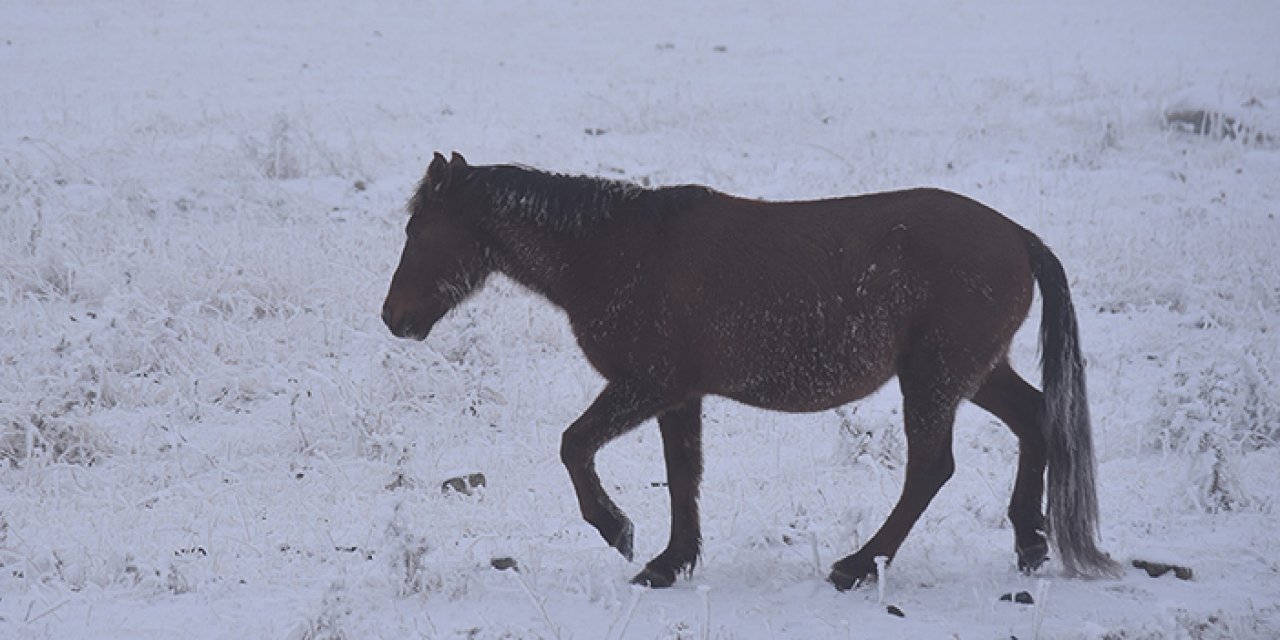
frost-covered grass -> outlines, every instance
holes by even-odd
[[[0,638],[280,637],[673,638],[1009,637],[1055,637],[1274,637],[1280,634],[1280,543],[1276,470],[1280,457],[1280,260],[1280,150],[1264,138],[1185,133],[1165,127],[1169,109],[1201,109],[1279,136],[1277,8],[1267,3],[913,3],[896,9],[817,0],[796,5],[727,3],[367,3],[11,3],[0,8]],[[1118,557],[1176,562],[1195,569],[1190,583],[1131,572],[1115,583],[1017,575],[1005,511],[1017,449],[1005,427],[975,408],[962,410],[956,434],[957,473],[913,531],[888,575],[884,599],[907,617],[888,616],[875,588],[839,595],[823,581],[827,566],[873,534],[899,494],[904,455],[895,389],[838,412],[785,417],[712,400],[706,410],[705,555],[693,578],[668,591],[634,591],[625,581],[636,572],[581,521],[557,452],[560,433],[601,387],[557,311],[501,279],[417,344],[392,339],[376,316],[402,240],[403,203],[433,151],[456,149],[475,163],[513,162],[654,184],[697,182],[756,198],[818,197],[925,184],[955,189],[989,203],[1042,235],[1065,262],[1081,316],[1098,446],[1104,546]],[[643,428],[601,452],[600,475],[637,524],[637,557],[647,559],[665,545],[667,508],[657,429]],[[1034,317],[1013,348],[1015,364],[1035,380]],[[488,483],[472,497],[440,492],[442,480],[481,471]],[[1023,590],[1046,596],[1034,608],[998,602],[999,594]],[[516,559],[519,573],[490,567],[501,556]]]

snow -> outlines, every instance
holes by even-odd
[[[1280,340],[1280,240],[1278,4],[1248,0],[1046,3],[940,0],[879,6],[821,0],[787,3],[366,2],[62,2],[0,4],[0,638],[457,638],[842,638],[846,637],[1267,638],[1280,636],[1280,486]],[[704,556],[692,578],[664,591],[636,590],[626,580],[666,544],[668,509],[657,429],[645,426],[600,453],[600,477],[636,524],[637,562],[627,563],[581,520],[558,455],[559,436],[603,384],[579,354],[562,314],[508,281],[496,279],[420,343],[393,339],[377,317],[403,239],[404,205],[434,152],[457,150],[475,164],[515,163],[655,185],[699,183],[748,197],[807,198],[924,185],[954,189],[989,204],[1037,232],[1058,253],[1071,277],[1089,369],[1104,547],[1124,562],[1137,558],[1191,566],[1191,582],[1130,569],[1120,581],[1066,580],[1055,562],[1035,577],[1018,575],[1006,516],[1017,448],[1006,428],[973,406],[962,409],[956,428],[957,473],[916,526],[890,569],[882,602],[875,587],[839,594],[822,580],[829,565],[870,537],[896,500],[902,477],[901,413],[892,387],[843,412],[780,416],[713,399],[705,404]],[[1163,116],[1171,106],[1219,112],[1272,137],[1228,139],[1168,129]],[[1037,381],[1033,315],[1014,344],[1015,366]],[[478,471],[488,480],[472,497],[440,492],[443,480]],[[1038,597],[1033,607],[998,601],[1021,590]],[[493,569],[499,557],[515,558],[519,572]]]

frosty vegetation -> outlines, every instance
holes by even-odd
[[[920,4],[866,9],[820,0],[789,11],[774,5],[411,3],[392,0],[372,4],[236,2],[214,9],[141,3],[6,3],[0,10],[0,568],[0,638],[284,637],[289,638],[766,638],[881,637],[1264,638],[1280,635],[1280,379],[1280,167],[1277,8],[1223,11],[1204,3]],[[980,409],[962,409],[956,430],[957,473],[911,533],[884,586],[839,595],[823,581],[829,564],[869,538],[899,494],[904,456],[899,401],[893,384],[863,403],[818,415],[778,415],[715,400],[705,405],[704,555],[692,579],[664,592],[630,589],[631,566],[581,521],[557,452],[560,434],[601,388],[557,312],[511,282],[496,278],[422,343],[392,339],[377,314],[403,240],[404,205],[434,151],[458,149],[476,164],[514,163],[653,186],[695,183],[754,198],[810,198],[930,184],[984,201],[1040,235],[1064,261],[1079,315],[1095,431],[1103,546],[1117,559],[1174,563],[1195,569],[1189,582],[1132,569],[1119,581],[1066,580],[1056,559],[1036,577],[1017,573],[1006,512],[1017,456],[1014,436]],[[649,425],[601,452],[601,475],[636,524],[637,558],[662,549],[668,514],[658,431]],[[1013,364],[1036,382],[1035,315],[1014,343]],[[487,479],[468,496],[440,484],[475,472]],[[999,601],[1001,593],[1035,594],[1033,606]],[[1198,126],[1168,113],[1205,113]]]

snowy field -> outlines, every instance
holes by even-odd
[[[1280,78],[1280,4],[1268,0],[1047,2],[936,0],[903,3],[799,2],[223,2],[0,1],[0,638],[689,638],[1280,638]],[[898,496],[905,457],[895,388],[839,412],[781,416],[715,400],[706,405],[705,555],[693,578],[661,592],[629,587],[626,580],[666,544],[668,508],[657,428],[646,426],[601,452],[600,476],[637,524],[637,563],[625,562],[581,518],[558,455],[559,435],[601,388],[559,313],[507,281],[496,281],[420,343],[393,339],[377,316],[403,240],[404,203],[433,152],[459,150],[474,164],[514,162],[658,185],[695,182],[762,199],[809,198],[932,184],[983,200],[1044,237],[1067,266],[1081,319],[1098,448],[1103,546],[1120,560],[1153,559],[1191,567],[1192,581],[1132,569],[1119,581],[1066,580],[1055,563],[1031,578],[1017,573],[1006,511],[1016,460],[1016,441],[994,418],[969,406],[956,425],[957,473],[916,526],[880,588],[838,593],[824,581],[828,566],[873,534]],[[1014,344],[1014,365],[1036,382],[1034,315]],[[441,493],[445,479],[483,472],[487,486],[470,496]],[[1034,606],[999,601],[1001,593],[1031,592]],[[1169,127],[1166,112],[1211,115]],[[520,572],[494,570],[492,559],[510,557]]]

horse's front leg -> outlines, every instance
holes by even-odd
[[[667,587],[673,584],[677,575],[683,571],[691,572],[696,564],[700,550],[701,539],[698,506],[699,486],[702,474],[701,423],[701,398],[691,400],[658,416],[663,442],[672,515],[669,544],[663,552],[647,564],[644,570],[633,578],[632,583],[653,587]]]
[[[609,545],[614,547],[630,561],[633,557],[633,525],[603,489],[595,469],[595,455],[605,444],[630,431],[671,404],[663,395],[642,384],[627,382],[611,381],[590,406],[563,434],[560,452],[562,460],[571,478],[584,519],[595,527]]]

